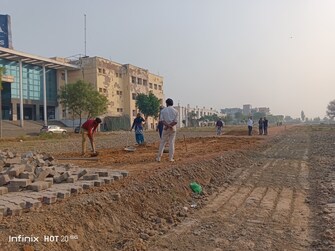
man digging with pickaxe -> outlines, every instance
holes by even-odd
[[[95,120],[91,119],[87,120],[81,127],[82,141],[82,156],[84,156],[86,152],[86,135],[89,139],[91,144],[92,150],[93,154],[92,152],[91,156],[97,156],[98,154],[95,147],[93,135],[96,130],[98,126],[102,121],[101,119],[97,117]]]

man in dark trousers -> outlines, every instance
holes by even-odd
[[[268,130],[268,121],[265,116],[263,120],[263,125],[264,135],[267,135],[268,133],[267,128]]]
[[[263,118],[260,118],[258,122],[259,126],[259,135],[263,135]]]
[[[102,121],[101,119],[97,117],[98,118],[92,119],[87,120],[81,127],[82,139],[82,155],[85,155],[86,151],[86,135],[89,139],[91,144],[93,154],[91,155],[96,156],[97,156],[96,148],[95,147],[93,135],[96,130],[98,126]]]

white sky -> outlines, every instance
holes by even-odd
[[[78,54],[84,54],[84,14],[86,14],[87,30],[87,55],[104,57],[122,64],[132,64],[164,77],[164,91],[166,98],[171,97],[177,103],[217,108],[240,107],[244,104],[250,104],[254,107],[269,107],[272,113],[299,117],[302,109],[308,118],[324,117],[328,103],[335,98],[335,1],[331,0],[170,0],[163,1],[153,0],[59,0],[55,1],[37,0],[1,0],[1,14],[11,15],[13,45],[16,50],[45,57],[61,56],[66,57]]]

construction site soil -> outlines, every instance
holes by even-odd
[[[0,141],[0,147],[19,152],[32,151],[50,152],[61,163],[70,163],[87,168],[99,167],[129,171],[128,177],[112,184],[86,190],[82,193],[51,205],[43,205],[41,209],[25,213],[21,216],[4,217],[0,222],[0,250],[48,250],[52,251],[61,250],[155,250],[159,251],[170,250],[212,250],[216,251],[231,250],[335,250],[335,127],[330,125],[316,125],[312,126],[294,126],[270,127],[268,136],[246,136],[246,130],[230,128],[223,136],[216,136],[213,131],[203,131],[177,132],[175,162],[169,162],[165,153],[160,163],[154,161],[158,148],[157,133],[149,133],[145,135],[147,142],[145,146],[137,146],[134,152],[124,152],[124,147],[133,142],[128,133],[97,135],[96,139],[99,153],[98,160],[71,160],[65,158],[77,158],[80,154],[80,135],[71,135],[64,139]],[[10,237],[20,235],[38,237],[38,242],[11,242]],[[202,186],[203,192],[197,195],[190,188],[190,182],[196,182]],[[49,241],[45,241],[45,236],[59,236],[59,240]]]

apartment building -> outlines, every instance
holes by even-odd
[[[109,101],[108,111],[102,116],[118,116],[129,115],[131,121],[135,118],[138,111],[135,104],[137,95],[141,93],[148,94],[151,92],[160,100],[160,104],[164,105],[163,81],[163,77],[151,73],[147,70],[130,64],[122,64],[105,59],[101,57],[82,57],[70,63],[79,66],[81,70],[69,72],[68,77],[68,82],[73,83],[80,79],[93,85],[99,92],[107,97]],[[153,118],[148,118],[148,129],[154,129],[156,122]]]

